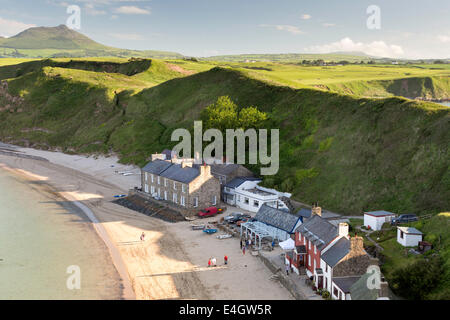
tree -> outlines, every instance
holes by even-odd
[[[243,108],[239,114],[239,126],[245,130],[249,128],[259,128],[262,123],[266,120],[267,120],[267,114],[258,110],[256,107],[250,106],[252,107]]]
[[[396,270],[393,274],[393,278],[391,283],[395,292],[406,299],[418,300],[426,299],[427,295],[435,289],[439,285],[443,272],[442,262],[440,256],[434,256],[428,260],[426,259],[421,259],[402,268]]]

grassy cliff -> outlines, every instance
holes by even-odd
[[[280,128],[280,170],[277,176],[265,177],[265,185],[294,193],[294,197],[305,202],[318,201],[329,209],[349,214],[357,214],[364,210],[383,209],[401,213],[410,212],[422,213],[448,210],[450,195],[449,145],[450,137],[450,109],[433,103],[417,102],[401,98],[370,99],[306,88],[298,89],[271,84],[248,76],[247,72],[230,68],[217,68],[191,75],[186,70],[161,61],[152,60],[149,67],[136,74],[92,71],[93,65],[87,62],[56,66],[44,64],[12,77],[9,69],[0,68],[0,78],[9,78],[0,93],[0,139],[6,142],[29,145],[41,148],[59,148],[67,152],[94,153],[118,153],[123,161],[142,165],[151,153],[173,145],[169,138],[173,130],[180,127],[191,128],[194,120],[199,119],[201,110],[226,94],[241,107],[253,105],[270,115],[265,127]],[[135,70],[123,65],[113,70]]]

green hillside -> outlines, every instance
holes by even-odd
[[[103,45],[96,42],[78,32],[70,29],[66,25],[61,25],[56,27],[40,27],[30,28],[10,38],[0,38],[0,58],[6,58],[10,57],[21,58],[46,58],[69,57],[132,57],[163,58],[182,58],[183,56],[177,53],[161,51],[151,51],[153,50],[142,51],[122,49],[115,48]]]
[[[276,176],[264,178],[264,185],[293,193],[293,197],[304,202],[318,201],[328,209],[349,214],[359,214],[364,210],[383,209],[401,213],[408,212],[424,213],[448,210],[450,195],[449,144],[450,138],[450,109],[433,103],[418,102],[396,97],[381,99],[362,98],[309,88],[293,88],[276,85],[249,76],[246,70],[217,67],[191,75],[189,71],[206,67],[194,63],[135,60],[124,62],[99,59],[92,61],[57,60],[25,63],[14,67],[0,67],[0,79],[7,79],[8,89],[4,83],[0,92],[0,141],[46,149],[59,147],[66,152],[87,153],[118,153],[122,161],[143,165],[150,154],[172,146],[170,135],[176,127],[192,128],[194,120],[199,119],[201,110],[223,96],[228,96],[240,107],[255,106],[269,115],[266,128],[280,128],[280,171]]]

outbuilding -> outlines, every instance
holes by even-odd
[[[364,212],[364,226],[376,231],[381,230],[382,226],[384,223],[389,222],[395,217],[394,213],[382,210],[378,211]]]
[[[397,230],[397,242],[406,247],[416,247],[423,239],[423,233],[416,229],[417,228],[409,227],[398,227]]]

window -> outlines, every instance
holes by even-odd
[[[177,203],[177,194],[175,193],[173,193],[173,202],[176,203]]]
[[[194,197],[193,200],[193,205],[194,207],[198,207],[198,197]]]
[[[151,186],[151,194],[153,195],[155,192],[155,187],[153,186]]]
[[[308,247],[310,251],[311,249],[311,241],[308,240]]]
[[[181,196],[180,201],[181,205],[184,206],[185,206],[185,196]]]
[[[149,173],[145,172],[144,176],[145,178],[146,183],[148,180],[148,174]]]
[[[327,274],[328,270],[328,265],[326,263],[325,267],[325,271]]]
[[[240,195],[237,195],[237,201],[240,202]]]
[[[144,190],[147,194],[149,191],[149,189],[148,184],[145,184],[144,186]]]
[[[218,197],[214,196],[212,198],[212,205],[216,205],[217,203],[217,198]]]
[[[157,180],[158,186],[160,183],[160,175],[159,177],[158,175]]]
[[[168,179],[164,179],[164,186],[167,187],[168,185]]]
[[[185,193],[186,191],[186,185],[182,184],[182,192]]]
[[[154,176],[155,175],[151,174],[151,182],[154,183]]]
[[[317,248],[314,244],[314,251],[315,255],[317,252],[316,248]]]
[[[254,201],[253,206],[255,207],[259,207],[259,201],[255,200]]]
[[[174,180],[173,185],[173,189],[176,190],[177,190],[176,186],[176,182]]]
[[[339,298],[339,293],[336,287],[332,287],[334,288],[333,292],[334,296]]]
[[[247,204],[249,204],[249,198],[244,197],[246,198],[244,198],[244,203]]]
[[[400,231],[400,238],[403,239],[404,238],[404,234],[403,231]]]
[[[166,200],[168,200],[168,195],[167,191],[164,191],[164,200],[168,201]]]
[[[162,189],[158,188],[158,197],[161,197],[161,190]]]
[[[312,256],[308,255],[308,266],[311,266],[311,257]]]

